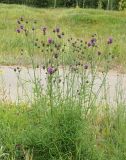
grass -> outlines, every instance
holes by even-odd
[[[32,21],[37,20],[37,25],[40,26],[48,26],[50,30],[57,26],[61,27],[65,34],[70,35],[77,38],[81,38],[85,41],[87,41],[92,34],[97,33],[99,37],[99,40],[102,41],[106,39],[111,36],[114,38],[115,46],[114,51],[113,49],[114,54],[118,56],[118,58],[116,64],[120,65],[121,66],[125,66],[126,59],[125,52],[126,48],[125,43],[126,39],[125,36],[126,20],[125,15],[126,17],[126,12],[109,11],[89,9],[66,9],[62,8],[58,9],[43,9],[33,8],[22,5],[23,6],[17,5],[9,5],[1,4],[0,7],[0,36],[1,34],[0,43],[0,63],[3,64],[16,64],[21,61],[24,65],[28,63],[27,55],[26,54],[22,61],[20,54],[20,49],[26,47],[22,37],[17,37],[15,32],[16,28],[17,27],[14,28],[15,25],[17,20],[20,16],[25,16],[25,18]],[[39,54],[35,53],[37,57],[41,56]],[[23,46],[22,48],[22,44],[23,42]]]
[[[116,92],[117,96],[114,104],[108,104],[107,98],[106,77],[108,72],[112,65],[120,64],[125,65],[125,38],[123,33],[125,24],[125,12],[109,12],[100,10],[80,9],[40,9],[23,6],[13,5],[2,5],[0,11],[0,32],[3,34],[0,40],[1,48],[1,63],[6,64],[31,64],[32,66],[34,77],[29,83],[33,83],[34,95],[29,104],[16,103],[0,102],[0,160],[108,160],[126,160],[126,105],[119,88]],[[25,15],[22,23],[28,19],[27,31],[21,30],[21,34],[14,31],[21,26],[15,22],[21,17]],[[41,76],[39,79],[36,74],[36,68],[42,68],[46,74],[46,88],[44,91],[41,81]],[[65,38],[58,38],[57,33],[53,34],[52,30],[58,26],[62,27],[62,32],[65,32]],[[41,25],[51,28],[49,31],[45,31],[46,35],[43,35],[41,30],[39,29]],[[20,82],[20,76],[21,68],[18,67],[14,70]],[[100,83],[95,92],[93,89],[98,78],[100,78]],[[38,56],[40,61],[37,67],[35,58]],[[99,68],[102,70],[102,77],[98,77]],[[60,67],[61,63],[63,67],[62,76],[60,73]],[[103,97],[99,100],[100,92],[103,92]],[[110,38],[107,44],[108,37],[115,37],[114,40]],[[33,25],[38,29],[32,30]],[[37,19],[37,24],[33,21]],[[116,85],[117,89],[120,84]],[[40,49],[44,50],[40,53]]]
[[[78,105],[72,105],[72,107],[70,103],[61,103],[56,107],[54,109],[54,116],[51,115],[47,104],[41,102],[31,108],[24,106],[19,106],[17,107],[14,105],[7,106],[3,105],[0,106],[0,145],[3,147],[0,156],[1,160],[17,160],[21,159],[26,160],[53,160],[51,159],[60,160],[104,160],[108,159],[112,160],[125,159],[126,157],[126,140],[124,135],[126,134],[126,111],[125,106],[119,105],[112,114],[107,106],[102,106],[99,111],[98,106],[93,106],[94,108],[87,116],[84,111],[82,111]]]

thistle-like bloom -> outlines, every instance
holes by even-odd
[[[114,43],[113,42],[113,38],[111,37],[109,38],[107,43],[110,44]]]
[[[58,28],[56,28],[56,32],[59,33],[60,31],[60,29]]]
[[[47,28],[46,27],[42,27],[43,35],[46,35]]]
[[[91,43],[96,43],[97,39],[96,41],[96,38],[92,38],[91,41]]]
[[[46,32],[47,28],[46,27],[42,27],[42,31],[45,32]]]
[[[95,46],[97,41],[96,38],[92,38],[88,43],[88,47],[92,47],[90,46],[94,47]]]
[[[50,44],[54,41],[50,38],[48,40],[49,45]]]
[[[17,29],[16,32],[19,33],[21,32],[20,29]]]
[[[91,46],[95,47],[93,46],[95,46],[97,41],[96,38],[92,38],[90,42],[91,42]]]
[[[50,74],[50,75],[54,73],[56,70],[52,67],[48,67],[47,70],[48,74]]]
[[[24,27],[22,24],[20,27],[23,31]]]
[[[88,65],[86,63],[84,66],[84,69],[88,69]]]

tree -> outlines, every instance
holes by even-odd
[[[100,0],[98,2],[98,8],[101,9],[103,8],[103,2],[104,1]]]
[[[106,9],[110,10],[108,9],[124,10],[126,7],[126,0],[0,0],[0,2],[5,3],[11,3],[24,4],[31,5],[39,7],[52,7],[56,8],[57,6],[60,7],[74,7],[78,6],[84,8],[84,7],[95,8],[101,8]]]
[[[78,0],[76,0],[76,7],[80,6],[79,5]]]
[[[54,8],[56,8],[57,4],[57,0],[54,0]]]
[[[126,7],[126,0],[120,0],[118,6],[119,11],[120,10],[124,10]]]
[[[107,6],[107,10],[109,10],[110,4],[110,0],[108,0]]]
[[[83,5],[82,3],[84,9],[85,6],[85,1],[87,0],[83,0]]]

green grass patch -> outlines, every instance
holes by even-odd
[[[53,117],[47,104],[41,102],[29,108],[28,106],[2,105],[0,107],[0,146],[2,146],[0,154],[0,158],[7,160],[17,159],[30,160],[53,160],[51,159],[60,160],[99,160],[109,159],[111,160],[126,159],[126,139],[124,135],[126,134],[126,114],[125,105],[120,105],[112,112],[110,111],[108,106],[93,106],[93,109],[87,115],[81,107],[75,104],[74,105],[69,102],[65,103],[61,103],[53,108]]]
[[[16,23],[17,19],[21,16],[25,16],[25,18],[31,21],[37,20],[37,26],[46,26],[51,30],[57,26],[62,28],[62,29],[65,33],[68,36],[72,36],[77,38],[81,38],[85,41],[87,41],[92,34],[97,33],[99,37],[102,41],[105,41],[108,37],[112,36],[114,40],[115,45],[117,46],[115,50],[115,55],[119,55],[118,59],[116,64],[125,65],[126,59],[125,53],[126,47],[125,43],[126,39],[124,33],[125,35],[126,22],[125,24],[126,18],[125,19],[126,12],[109,11],[90,9],[66,9],[62,8],[58,9],[43,9],[33,8],[22,5],[9,5],[1,4],[0,7],[0,36],[1,34],[0,43],[0,63],[3,64],[17,64],[18,60],[20,56],[20,49],[23,48],[27,47],[24,41],[23,37],[17,37],[16,32],[15,34],[16,27]],[[24,64],[27,63],[24,59]],[[38,55],[37,51],[35,54]]]

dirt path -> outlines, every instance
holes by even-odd
[[[0,69],[0,99],[4,101],[8,101],[19,102],[25,101],[30,102],[33,96],[34,89],[33,86],[34,76],[34,72],[32,68],[28,68],[22,67],[20,72],[20,68],[15,70],[17,67],[11,66],[1,66]],[[106,91],[107,99],[108,103],[113,103],[117,97],[120,99],[125,100],[126,98],[126,74],[118,74],[118,73],[114,71],[110,71],[107,76],[106,84]],[[47,78],[46,77],[46,71],[42,69],[38,68],[35,73],[38,80],[40,80],[40,83],[43,88],[46,89]],[[99,78],[96,80],[94,88],[94,93],[98,89],[101,83],[102,76],[103,75],[99,74]],[[103,97],[103,96],[102,92],[100,96],[99,94],[99,99],[100,101]],[[60,73],[62,76],[62,70],[61,68]],[[76,81],[75,79],[75,83],[79,83]]]
[[[1,66],[0,69],[0,99],[4,100],[5,101],[10,101],[14,102],[21,101],[28,101],[32,99],[33,93],[33,89],[34,73],[33,69],[30,68],[30,69],[23,67],[19,68],[14,66]],[[46,75],[44,70],[37,69],[35,75],[36,73],[36,76],[39,80],[41,77],[41,83],[44,87],[46,84],[46,79],[45,81]]]

